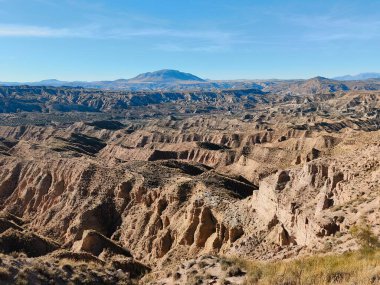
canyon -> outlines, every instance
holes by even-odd
[[[25,272],[21,268],[36,268],[39,263],[47,262],[57,285],[71,281],[76,284],[91,272],[97,272],[97,276],[88,277],[88,284],[132,284],[139,279],[142,284],[185,284],[189,262],[214,264],[221,257],[236,257],[267,262],[326,253],[338,254],[358,249],[359,245],[349,232],[354,225],[368,224],[376,236],[380,236],[380,86],[377,80],[341,82],[318,77],[305,81],[291,81],[256,83],[248,88],[220,88],[213,90],[177,90],[136,91],[104,90],[68,87],[0,86],[0,264],[9,269],[9,274],[3,278],[9,285],[23,273],[24,278],[41,282],[52,277],[35,271]],[[239,272],[225,284],[243,284],[244,272]],[[82,267],[61,266],[64,259],[82,263]],[[177,278],[166,274],[180,264],[184,264]],[[222,265],[214,265],[221,271]]]

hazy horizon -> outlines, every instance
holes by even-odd
[[[76,82],[87,82],[106,81],[127,80],[141,74],[141,73],[128,78],[126,77],[119,77],[110,79],[106,78],[95,80],[84,80],[78,79],[66,80],[59,78],[42,78],[38,80],[32,80],[18,81],[14,80],[4,81],[0,78],[0,82],[5,83],[13,83],[11,82],[20,83],[31,83],[45,81],[55,80],[59,81]],[[207,78],[200,76],[199,77],[206,80],[211,81],[245,81],[276,80],[305,80],[317,77],[323,77],[333,79],[338,76],[328,77],[321,75],[316,75],[308,78],[277,78],[273,77],[269,78],[216,78]],[[361,72],[354,74],[340,74],[339,76],[355,76],[363,74],[371,74],[373,73],[380,74],[380,72]],[[154,72],[157,70],[152,70],[142,73]],[[189,73],[189,72],[182,70],[177,70],[181,72]],[[199,74],[190,73],[197,76]],[[169,67],[165,69],[170,69]]]
[[[32,83],[44,81],[55,80],[65,82],[88,82],[107,81],[126,80],[132,78],[136,76],[133,76],[129,78],[124,77],[106,78],[94,80],[89,80],[75,79],[69,80],[58,78],[43,78],[35,80],[24,80],[20,81],[14,80],[9,80],[5,81],[0,78],[0,83]],[[274,78],[276,77],[268,78],[206,78],[199,76],[201,78],[210,81],[244,81],[277,80],[305,80],[317,77],[323,77],[331,79],[335,77],[328,77],[321,75],[317,75],[307,78]],[[342,74],[339,76],[346,76],[353,75],[353,76],[366,73],[378,73],[376,72],[362,72],[364,73],[352,74]],[[198,74],[191,74],[198,76]],[[149,72],[154,72],[152,71],[146,71]],[[187,71],[179,70],[185,72]]]

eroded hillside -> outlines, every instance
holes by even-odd
[[[366,220],[376,235],[380,235],[380,156],[380,120],[378,91],[350,91],[343,88],[318,93],[311,81],[313,91],[304,94],[264,92],[259,90],[177,93],[102,96],[99,92],[77,90],[77,97],[68,91],[37,90],[36,104],[52,112],[54,104],[79,104],[109,114],[123,104],[129,105],[116,115],[118,120],[88,120],[66,123],[47,121],[44,125],[23,124],[0,127],[0,202],[3,212],[0,222],[0,248],[4,253],[23,252],[31,258],[21,261],[31,265],[38,258],[76,260],[95,263],[93,269],[100,270],[98,264],[110,267],[103,281],[122,271],[114,282],[126,282],[151,270],[157,271],[206,254],[242,257],[255,260],[276,260],[325,252],[344,252],[358,247],[349,232],[351,227]],[[3,100],[19,97],[15,86],[14,93],[3,96]],[[36,116],[23,113],[11,116]],[[53,270],[61,273],[59,263]],[[30,244],[40,244],[31,251]],[[19,273],[15,272],[8,278],[13,278]]]

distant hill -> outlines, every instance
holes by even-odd
[[[339,82],[326,78],[318,76],[318,77],[311,78],[300,84],[300,93],[310,94],[327,93],[339,91],[348,91],[349,89],[347,86]]]
[[[205,80],[198,77],[192,74],[188,73],[181,72],[176,70],[175,70],[166,69],[162,70],[151,72],[144,73],[137,76],[133,78],[128,80],[129,82],[134,83],[161,83],[165,82],[165,83],[188,82],[205,82]]]
[[[380,73],[359,73],[361,74],[353,75],[347,75],[333,78],[333,79],[342,81],[359,80],[364,80],[371,79],[380,78]]]
[[[339,81],[326,78],[318,76],[310,79],[304,80],[292,80],[276,81],[264,87],[263,91],[278,93],[298,95],[301,94],[325,94],[340,91],[347,91],[351,89],[348,86]]]

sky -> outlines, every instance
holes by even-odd
[[[0,0],[0,81],[35,81],[54,78],[62,80],[110,80],[133,77],[140,73],[162,69],[176,69],[210,79],[235,79],[310,78],[318,75],[328,77],[365,72],[380,72],[380,0],[314,0],[259,0],[87,0]]]

